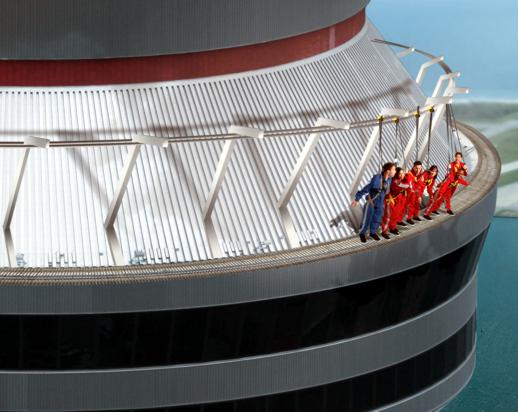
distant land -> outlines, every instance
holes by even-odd
[[[456,118],[477,128],[489,138],[495,146],[502,160],[502,174],[499,183],[499,189],[496,214],[502,216],[518,216],[518,102],[489,101],[457,103],[454,107]]]

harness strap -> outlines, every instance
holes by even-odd
[[[400,130],[400,125],[399,121],[400,121],[398,117],[396,117],[392,120],[395,124],[395,149],[394,160],[396,164],[399,164],[399,148],[400,146],[402,155],[404,151],[402,147],[402,142]]]
[[[383,147],[382,138],[383,124],[384,118],[383,116],[379,116],[378,118],[379,128],[379,144],[380,164],[380,170],[382,169],[383,165]]]
[[[430,153],[432,134],[432,126],[433,114],[435,110],[432,105],[429,110],[430,115],[429,118],[429,123],[428,138],[427,157],[427,168],[431,167],[430,166]]]
[[[417,106],[417,109],[414,115],[415,115],[416,123],[416,146],[415,161],[418,161],[419,145],[419,126],[420,110],[420,106]]]

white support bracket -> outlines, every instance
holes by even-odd
[[[295,229],[293,220],[289,212],[287,207],[298,184],[306,166],[318,144],[321,134],[325,131],[318,131],[311,134],[305,144],[293,168],[289,178],[277,203],[277,208],[285,234],[287,243],[290,248],[294,248],[299,246],[299,238]],[[350,124],[347,122],[319,117],[315,123],[315,127],[321,127],[325,126],[337,130],[349,130]]]
[[[405,49],[397,54],[398,59],[399,58],[403,58],[415,52],[415,47],[409,47]]]
[[[215,171],[210,190],[203,209],[203,223],[210,250],[213,257],[224,257],[224,253],[218,240],[212,219],[212,213],[225,177],[226,171],[232,155],[237,139],[228,139],[225,142]],[[240,136],[258,139],[264,138],[264,131],[258,129],[233,125],[228,128],[228,133]]]
[[[370,137],[359,164],[356,170],[355,176],[352,181],[350,194],[352,199],[354,198],[366,169],[369,162],[373,154],[376,147],[376,144],[379,138],[379,129],[378,125],[374,126]],[[409,111],[404,109],[385,108],[380,111],[380,116],[385,117],[393,117],[397,118],[401,117],[405,117],[409,115]]]
[[[463,87],[448,87],[445,92],[445,95],[448,95],[453,96],[457,94],[469,94],[470,90],[469,88]]]
[[[466,88],[449,87],[445,91],[445,96],[436,98],[430,98],[428,104],[434,106],[435,112],[433,116],[431,134],[434,135],[442,119],[446,109],[446,105],[451,103],[455,94],[468,94],[470,89]],[[418,158],[422,160],[428,145],[429,133],[425,133],[425,140],[418,153]]]
[[[166,148],[169,143],[167,138],[151,136],[141,136],[133,137],[132,141],[133,145],[130,146],[112,199],[109,206],[107,215],[104,222],[104,226],[106,233],[109,247],[114,264],[121,267],[125,262],[120,241],[115,230],[114,225],[127,188],[128,183],[137,161],[142,145],[151,145]]]
[[[436,86],[432,95],[432,97],[438,97],[440,94],[443,85],[445,81],[448,81],[448,86],[446,87],[455,87],[455,79],[460,77],[460,72],[451,72],[453,73],[449,73],[441,75],[438,80],[436,84]]]
[[[427,72],[430,67],[443,61],[444,61],[444,57],[443,56],[439,56],[429,60],[421,65],[420,69],[416,78],[416,83],[420,85],[421,85]]]
[[[410,112],[408,110],[396,108],[383,108],[380,113],[380,116],[387,117],[385,118],[392,117],[397,118],[409,116]]]
[[[432,106],[436,106],[450,104],[452,101],[452,96],[446,95],[445,96],[433,97],[428,97],[426,101],[424,106],[423,107],[424,110],[428,109]]]
[[[29,154],[32,148],[48,148],[51,140],[32,136],[28,136],[24,138],[24,145],[29,147],[24,148],[18,167],[15,174],[15,179],[12,186],[6,211],[3,224],[3,229],[9,265],[11,267],[16,267],[16,253],[10,228],[23,178],[25,172]]]

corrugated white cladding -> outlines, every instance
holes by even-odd
[[[230,124],[261,128],[266,130],[312,126],[319,116],[348,121],[374,118],[384,106],[414,109],[425,97],[389,48],[370,41],[381,35],[368,23],[356,38],[331,52],[301,62],[262,71],[190,81],[110,87],[0,89],[0,132],[2,140],[21,140],[27,135],[47,137],[53,140],[112,139],[130,138],[138,134],[173,136],[225,133]],[[112,264],[103,223],[128,147],[113,147],[33,149],[31,153],[11,228],[16,249],[28,266],[68,265],[87,266]],[[223,142],[170,144],[170,148],[144,147],[131,178],[116,224],[127,262],[154,263],[197,260],[211,257],[202,224],[202,211]],[[275,204],[306,139],[306,135],[238,142],[213,213],[216,230],[224,248],[230,255],[260,253],[287,248]],[[372,129],[330,133],[323,136],[296,190],[289,207],[303,245],[352,235],[350,228],[330,229],[327,222],[349,202],[347,193]],[[1,212],[5,213],[9,192],[21,149],[0,150],[0,162],[3,179],[1,187]],[[432,147],[432,161],[443,166],[447,163],[447,145],[443,126]],[[393,160],[395,148],[394,126],[384,128],[385,160]],[[414,125],[411,120],[401,124],[403,143],[407,142]],[[379,158],[376,154],[370,163],[364,183],[378,170]],[[4,240],[0,236],[0,265],[7,266]]]

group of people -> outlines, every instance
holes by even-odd
[[[439,215],[438,210],[445,202],[447,214],[453,215],[454,213],[451,208],[451,199],[459,184],[468,186],[469,182],[464,179],[468,172],[461,152],[456,152],[454,161],[450,163],[444,180],[437,184],[438,167],[434,165],[425,171],[421,162],[417,160],[408,172],[392,163],[386,163],[383,167],[381,173],[374,176],[368,184],[356,193],[352,206],[356,207],[364,196],[365,198],[362,221],[359,233],[361,242],[367,242],[367,236],[377,241],[381,240],[377,232],[381,225],[381,236],[386,239],[390,239],[389,233],[399,236],[398,226],[414,225],[416,221],[421,221],[420,214],[423,203],[423,198],[425,191],[429,199],[424,206],[423,219],[432,220],[432,215]],[[331,226],[336,225],[336,221],[332,220]]]

